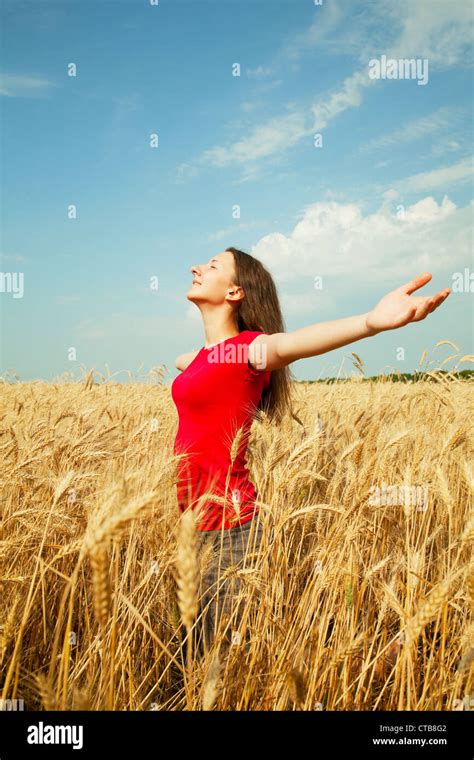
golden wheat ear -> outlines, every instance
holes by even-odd
[[[176,565],[177,571],[177,590],[178,602],[182,620],[186,628],[191,628],[196,617],[198,608],[199,563],[198,561],[196,517],[192,509],[188,509],[181,515],[179,533]]]

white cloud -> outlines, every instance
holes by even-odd
[[[284,45],[283,51],[286,57],[292,60],[299,60],[307,50],[318,48],[328,52],[338,53],[359,51],[361,40],[361,36],[357,29],[350,31],[341,32],[341,25],[344,21],[345,15],[342,4],[337,0],[332,1],[314,9],[314,19],[308,28],[294,34],[292,38]]]
[[[244,223],[243,222],[226,227],[208,235],[207,241],[210,242],[221,240],[225,238],[229,239],[234,237],[239,232],[253,228],[263,223],[259,220],[253,220],[253,221]]]
[[[0,258],[4,261],[13,261],[19,263],[23,263],[30,260],[30,257],[24,256],[25,255],[14,254],[0,253]]]
[[[394,187],[401,192],[425,191],[440,188],[444,188],[451,185],[458,185],[469,180],[473,173],[473,162],[471,156],[460,161],[455,164],[426,172],[423,172],[393,183]]]
[[[241,139],[226,147],[220,146],[204,151],[199,161],[200,165],[222,168],[234,163],[249,163],[289,148],[300,140],[302,136],[308,134],[308,130],[304,125],[304,116],[300,113],[292,113],[287,115],[276,117],[254,128],[247,137]]]
[[[249,113],[258,109],[261,110],[267,109],[271,107],[268,103],[268,101],[264,99],[263,95],[274,89],[282,84],[283,80],[281,79],[270,81],[259,79],[253,88],[251,93],[247,93],[248,99],[241,102],[240,109],[246,113]],[[239,126],[236,119],[232,117],[231,124],[234,129]]]
[[[250,78],[259,79],[263,79],[268,77],[272,75],[273,70],[270,66],[265,67],[265,66],[260,65],[253,69],[250,68],[246,69],[246,73]]]
[[[368,60],[381,54],[396,58],[417,57],[428,57],[431,65],[441,68],[453,65],[469,65],[472,57],[472,33],[473,17],[471,3],[467,0],[396,0],[380,0],[368,3],[354,3],[350,0],[332,0],[315,10],[313,23],[305,30],[294,35],[286,45],[284,51],[289,59],[298,59],[308,51],[317,50],[319,54],[338,56],[350,56],[365,64]]]
[[[373,152],[374,150],[387,148],[391,146],[409,142],[420,139],[426,136],[443,129],[452,129],[454,118],[459,115],[460,109],[456,109],[449,107],[442,107],[431,114],[407,122],[391,132],[378,138],[372,139],[360,145],[360,152]]]
[[[438,158],[447,153],[451,153],[462,149],[465,150],[468,148],[467,141],[463,139],[462,142],[458,142],[457,140],[451,139],[446,141],[436,142],[431,148],[430,156]]]
[[[20,75],[0,73],[0,95],[10,97],[31,97],[40,96],[49,89],[58,85],[48,80],[37,77],[25,75]]]
[[[311,108],[314,119],[313,130],[319,130],[324,129],[333,119],[348,108],[359,106],[362,102],[362,92],[364,88],[374,84],[376,81],[368,77],[367,70],[364,69],[353,74],[345,79],[341,89],[336,89],[333,93],[328,96],[326,95],[318,100]]]
[[[311,292],[293,293],[287,293],[279,288],[279,297],[282,307],[282,311],[285,316],[293,315],[312,314],[328,312],[335,307],[335,297],[325,290],[323,282],[323,289],[315,289]]]
[[[391,3],[391,12],[398,20],[401,28],[397,41],[387,50],[387,57],[399,58],[415,57],[428,58],[430,67],[434,66],[439,70],[455,65],[472,65],[473,12],[471,2],[464,0],[449,0],[449,2],[433,2],[433,0],[398,0],[398,3]]]
[[[334,1],[315,8],[314,23],[302,33],[296,34],[281,51],[287,59],[296,59],[309,50],[357,55],[360,66],[331,90],[318,97],[315,102],[298,107],[291,104],[291,113],[277,116],[253,127],[237,141],[217,146],[204,151],[192,162],[182,163],[177,170],[177,181],[194,176],[204,167],[225,168],[231,165],[242,165],[246,173],[244,181],[259,179],[259,172],[252,164],[287,151],[301,140],[310,138],[314,132],[326,128],[330,122],[350,108],[359,107],[363,101],[364,89],[370,86],[387,87],[394,83],[369,78],[368,61],[376,55],[384,54],[388,57],[428,57],[430,69],[443,68],[454,65],[468,65],[472,34],[472,14],[469,7],[470,3],[458,0],[433,5],[432,0],[400,0],[396,4],[391,0],[380,0],[374,5],[357,7]],[[445,124],[448,111],[424,120],[420,119],[415,125],[417,135],[428,134]],[[271,67],[259,66],[254,72],[259,72],[261,76],[271,71]],[[396,138],[396,134],[381,139],[381,146],[388,139],[390,145]],[[400,131],[402,141],[409,139],[409,129]],[[242,108],[250,112],[252,103],[246,99]]]
[[[250,252],[264,263],[279,282],[287,282],[301,278],[314,280],[314,276],[341,277],[345,287],[380,282],[392,282],[394,286],[426,270],[434,273],[458,266],[470,258],[470,233],[473,204],[460,209],[445,196],[439,205],[431,196],[405,208],[404,219],[389,209],[395,195],[389,192],[385,196],[381,209],[365,216],[356,204],[340,204],[336,202],[319,202],[308,206],[290,234],[274,233],[264,236]]]
[[[246,100],[248,101],[243,101],[240,105],[241,110],[242,110],[247,113],[252,111],[259,107],[260,107],[260,103],[256,101],[250,101]]]

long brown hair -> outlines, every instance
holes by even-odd
[[[236,312],[237,328],[240,332],[245,330],[258,331],[268,334],[286,332],[280,306],[276,285],[271,275],[261,262],[249,254],[234,247],[224,249],[233,254],[236,274],[236,284],[244,289],[245,296],[238,304]],[[300,420],[293,414],[291,403],[291,381],[295,379],[288,366],[271,371],[271,379],[269,385],[263,392],[257,409],[264,411],[272,421],[280,422],[286,412],[302,424]]]

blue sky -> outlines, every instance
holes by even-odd
[[[81,367],[113,372],[166,365],[168,382],[177,375],[175,356],[205,344],[200,311],[186,299],[192,264],[205,262],[230,245],[258,256],[275,276],[287,330],[368,311],[382,295],[428,269],[434,277],[422,294],[452,286],[457,272],[472,274],[472,144],[473,112],[472,4],[466,0],[378,0],[373,2],[289,0],[161,0],[154,6],[147,0],[3,1],[0,93],[2,132],[2,273],[23,273],[23,296],[16,298],[6,285],[0,295],[2,318],[0,372],[14,368],[22,380],[55,378],[68,371],[79,377]],[[426,321],[290,365],[296,378],[307,379],[352,371],[351,349],[363,359],[367,375],[393,368],[408,372],[416,368],[423,350],[434,350],[433,362],[454,353],[449,344],[434,348],[441,339],[455,342],[461,355],[473,353],[472,295],[465,277],[462,286]],[[369,76],[369,61],[385,59],[426,61],[427,84],[419,84],[415,75],[375,80]],[[158,148],[150,147],[151,134],[158,134]],[[70,205],[76,207],[76,219],[67,218]],[[158,277],[159,289],[150,289],[151,277]]]

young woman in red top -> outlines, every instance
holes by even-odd
[[[231,606],[240,589],[234,576],[234,586],[231,590],[219,577],[229,564],[245,561],[247,552],[259,546],[262,525],[255,502],[257,495],[244,462],[251,423],[258,409],[265,410],[270,420],[278,422],[286,412],[291,413],[289,365],[296,360],[321,354],[387,330],[392,330],[423,319],[443,302],[450,292],[449,287],[430,297],[410,295],[432,279],[428,272],[389,293],[369,312],[355,316],[311,325],[289,333],[285,332],[276,287],[270,274],[260,261],[240,250],[230,247],[212,257],[206,264],[192,266],[193,281],[186,297],[201,310],[206,344],[199,350],[178,356],[176,367],[183,372],[172,383],[172,396],[178,410],[179,424],[174,447],[175,453],[183,455],[178,464],[178,503],[181,511],[192,507],[197,515],[202,547],[209,542],[218,550],[203,579],[201,605],[205,647],[211,643],[219,615],[234,613],[230,628],[235,631],[240,613]],[[237,631],[231,640],[238,643],[239,635]]]

